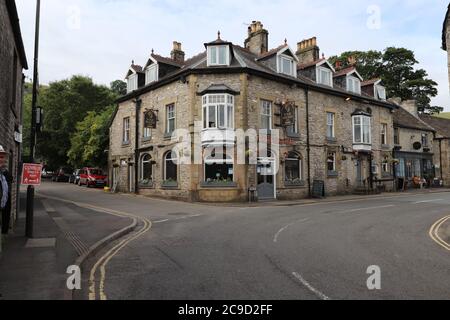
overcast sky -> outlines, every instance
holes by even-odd
[[[270,47],[279,46],[286,38],[294,50],[297,42],[316,35],[320,48],[328,57],[349,50],[381,50],[389,46],[401,46],[414,50],[422,68],[427,70],[430,77],[439,84],[439,96],[433,100],[434,104],[443,106],[450,112],[450,100],[446,53],[440,49],[443,19],[448,5],[447,0],[343,0],[339,1],[321,0],[169,0],[43,0],[41,16],[40,80],[42,84],[67,78],[74,74],[90,75],[96,83],[107,84],[116,79],[123,79],[132,60],[144,65],[153,47],[157,54],[169,56],[174,39],[181,42],[188,58],[203,51],[203,43],[215,40],[220,29],[223,39],[242,45],[247,33],[247,25],[253,20],[261,20],[270,33],[269,38]],[[16,0],[30,69],[26,74],[31,78],[34,40],[35,1]]]

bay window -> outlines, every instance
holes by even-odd
[[[203,97],[203,129],[234,129],[234,96],[227,94],[208,94]]]
[[[353,116],[353,132],[354,132],[353,136],[354,144],[365,144],[370,145],[371,143],[371,119],[369,116],[361,115],[356,115],[358,116]]]

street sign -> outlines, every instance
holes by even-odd
[[[41,183],[41,178],[42,170],[43,166],[39,164],[23,164],[22,179],[21,185],[35,186],[39,186]]]

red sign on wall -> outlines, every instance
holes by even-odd
[[[38,164],[23,164],[22,179],[22,185],[26,185],[39,186],[41,183],[42,165]]]

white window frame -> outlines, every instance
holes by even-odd
[[[127,92],[129,93],[137,89],[138,85],[138,75],[136,74],[130,74],[132,75],[128,76],[127,83]]]
[[[327,68],[319,66],[319,67],[316,68],[316,73],[317,83],[320,84],[328,86],[333,87],[333,74],[331,70]],[[327,75],[327,81],[324,81],[322,72],[326,73]]]
[[[381,126],[381,144],[383,145],[387,145],[387,143],[388,125],[386,123],[382,123]]]
[[[382,172],[385,173],[389,173],[391,172],[389,164],[389,159],[385,157],[382,161]]]
[[[168,181],[167,172],[167,163],[172,162],[176,167],[176,173],[177,175],[176,180],[173,181],[178,183],[179,175],[179,166],[178,157],[175,152],[171,151],[164,153],[164,159],[163,157],[164,165],[164,181]],[[175,157],[172,156],[175,155]]]
[[[233,95],[227,94],[207,94],[202,97],[202,106],[203,128],[205,130],[211,129],[230,130],[234,130],[234,125],[235,109],[234,104],[235,100]],[[210,110],[212,107],[215,111],[215,126],[209,126],[209,122]],[[221,108],[224,108],[223,126],[220,126],[219,123],[221,119],[219,116],[219,112]]]
[[[123,119],[123,144],[127,144],[130,143],[130,135],[131,131],[130,128],[130,117],[126,117],[124,118]]]
[[[158,81],[159,65],[157,64],[152,64],[146,68],[145,76],[146,80],[146,85]],[[151,75],[154,75],[153,79],[152,77],[151,79]]]
[[[327,157],[327,171],[330,172],[336,172],[337,167],[337,163],[336,162],[337,156],[336,152],[328,152]],[[329,170],[328,164],[333,163],[333,170]],[[330,160],[330,156],[333,155],[333,159],[332,163]]]
[[[333,112],[327,112],[327,138],[335,138],[335,122],[336,114]],[[328,136],[328,130],[331,126],[332,136]],[[332,116],[331,120],[332,120],[330,124],[330,115]]]
[[[231,58],[230,49],[228,45],[217,45],[215,46],[208,46],[208,51],[207,49],[208,54],[207,61],[208,66],[229,66]],[[220,52],[221,48],[225,50],[225,61],[221,63],[220,58]],[[215,54],[213,54],[213,49],[215,49]]]
[[[143,181],[144,179],[144,164],[145,164],[149,163],[151,167],[152,178],[149,180],[153,181],[154,180],[153,177],[154,171],[153,173],[152,159],[151,155],[147,153],[141,156],[140,176],[140,180]],[[147,161],[144,161],[145,156],[146,157],[148,156],[151,158]]]
[[[260,106],[260,121],[261,129],[271,131],[273,128],[273,103],[270,101],[261,99]],[[263,125],[263,117],[268,118],[269,118],[269,128],[263,128],[262,123]],[[269,107],[269,114],[266,112],[265,112],[267,107]]]
[[[360,144],[371,145],[372,143],[372,135],[371,131],[372,127],[372,121],[371,117],[363,115],[356,115],[352,117],[353,139],[353,143],[356,144]],[[356,138],[356,120],[359,119],[360,121],[359,128],[361,136],[361,141],[357,141]],[[366,134],[364,133],[367,133],[368,139],[368,141],[365,140]],[[365,129],[368,129],[368,132],[365,132]]]
[[[303,181],[303,158],[300,156],[296,157],[298,158],[294,158],[288,157],[292,154],[289,154],[287,158],[285,160],[285,166],[284,168],[285,172],[284,176],[285,174],[284,180],[285,178],[285,182],[290,180],[287,180],[286,177],[286,163],[289,161],[295,162],[294,161],[298,163],[299,173],[299,178],[297,178],[301,181]]]
[[[386,92],[386,88],[384,86],[376,85],[375,88],[375,95],[379,100],[386,101],[387,97]]]
[[[297,76],[295,61],[295,59],[287,55],[281,54],[278,57],[277,61],[278,67],[278,73],[279,73],[290,76],[295,77]],[[287,61],[290,63],[290,68],[289,72],[286,72],[286,70],[284,70],[284,62]]]
[[[347,76],[347,90],[354,93],[359,94],[361,94],[361,81],[359,78],[352,76]]]
[[[429,135],[425,133],[424,132],[421,136],[422,147],[425,148],[429,147]]]
[[[172,134],[176,129],[176,105],[174,103],[166,105],[166,134]],[[174,124],[173,126],[173,130],[171,132],[170,123],[172,119]],[[173,110],[169,112],[169,108],[173,108]]]

